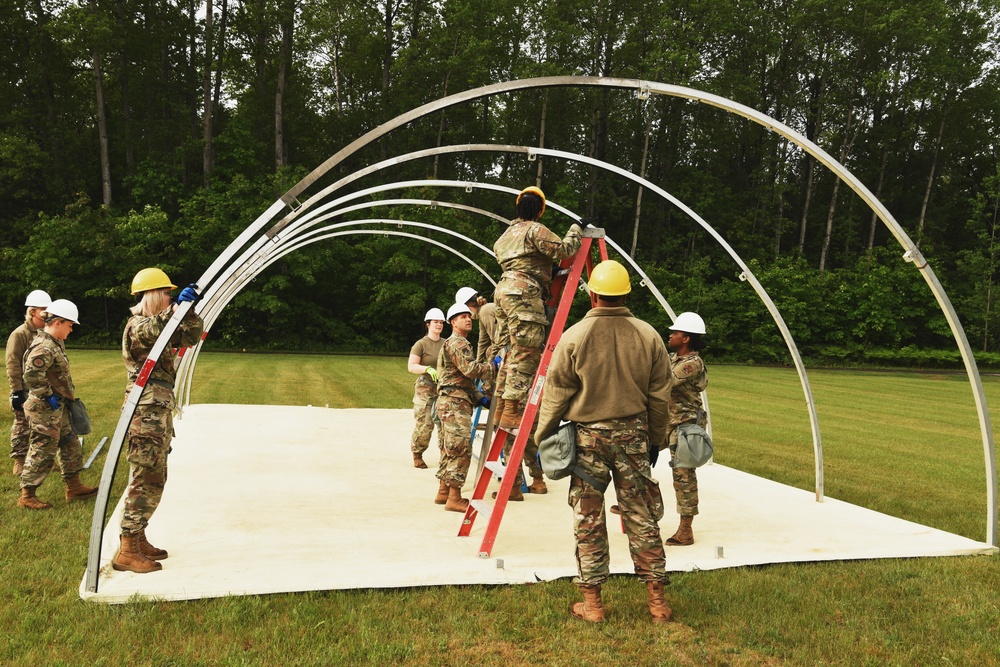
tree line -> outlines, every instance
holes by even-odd
[[[974,346],[989,363],[1000,348],[1000,326],[994,296],[998,273],[1000,90],[998,0],[852,0],[832,4],[813,0],[615,1],[396,0],[307,3],[296,0],[12,0],[0,6],[0,171],[0,307],[10,329],[19,321],[24,293],[37,287],[79,303],[83,325],[73,337],[92,345],[116,345],[129,303],[128,282],[139,267],[161,265],[179,285],[192,281],[268,205],[336,151],[384,121],[448,94],[510,79],[573,74],[634,78],[688,86],[733,99],[790,125],[846,165],[882,201],[925,253],[953,300]],[[864,203],[807,154],[757,124],[693,101],[607,89],[554,88],[483,97],[415,121],[362,150],[328,176],[335,179],[379,160],[430,147],[474,143],[543,146],[596,158],[641,175],[683,201],[716,228],[750,265],[779,308],[806,357],[831,363],[955,364],[949,331],[920,276]],[[476,271],[439,247],[397,237],[361,235],[315,244],[280,260],[239,295],[222,315],[208,342],[219,347],[374,352],[403,352],[422,330],[420,316],[431,305],[446,308],[456,288],[467,283],[488,293],[489,285]],[[454,153],[398,164],[357,185],[431,178],[542,186],[553,200],[593,219],[641,264],[676,310],[699,310],[710,324],[711,351],[723,358],[783,363],[788,358],[776,327],[725,252],[682,212],[637,186],[580,163],[502,153]],[[353,215],[433,222],[460,231],[490,247],[501,225],[453,209],[397,206]],[[421,188],[381,195],[458,201],[512,218],[512,197],[490,193]],[[664,326],[667,318],[640,288],[631,301],[637,313]],[[544,220],[561,235],[569,221],[549,212]],[[489,257],[478,258],[496,276]]]

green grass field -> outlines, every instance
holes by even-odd
[[[604,588],[609,621],[599,628],[571,618],[565,610],[579,595],[568,579],[529,586],[337,591],[114,606],[85,603],[76,594],[84,569],[93,502],[64,504],[62,482],[51,476],[38,493],[56,506],[48,512],[29,512],[16,508],[17,482],[6,463],[0,476],[0,663],[7,665],[684,665],[1000,665],[1000,557],[976,557],[795,564],[676,574],[667,594],[677,622],[654,628],[645,609],[645,589],[632,577],[616,577]],[[827,495],[982,541],[986,535],[984,456],[971,391],[965,376],[816,370],[810,376],[823,431]],[[403,359],[297,355],[206,354],[202,355],[193,386],[193,402],[409,408],[412,382]],[[813,450],[804,397],[793,370],[710,365],[710,397],[718,462],[800,488],[813,489]],[[116,427],[125,375],[116,352],[69,351],[79,395],[87,401],[95,425],[84,455]],[[1000,415],[1000,378],[984,378],[995,421]],[[82,479],[95,485],[104,460],[102,454]],[[10,424],[10,410],[5,401],[0,423]],[[127,475],[119,474],[117,497]],[[295,486],[275,475],[274,483]]]

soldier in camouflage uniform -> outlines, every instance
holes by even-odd
[[[81,444],[70,425],[68,402],[76,398],[64,341],[78,322],[78,311],[74,303],[58,298],[48,306],[43,330],[36,335],[25,352],[23,370],[23,384],[30,394],[23,406],[29,425],[29,448],[20,480],[21,493],[17,503],[19,507],[35,510],[49,509],[51,505],[36,498],[36,491],[52,469],[54,460],[58,461],[66,487],[65,500],[70,501],[93,497],[98,489],[83,485],[78,476],[83,466]]]
[[[698,483],[695,469],[672,467],[678,443],[678,426],[687,423],[696,423],[705,428],[707,420],[703,408],[701,394],[708,385],[707,370],[698,352],[706,346],[702,336],[705,332],[704,322],[700,316],[691,312],[679,314],[673,326],[667,344],[670,351],[670,362],[673,381],[669,404],[670,423],[668,441],[670,451],[673,481],[680,524],[675,534],[666,540],[667,544],[681,546],[694,544],[692,525],[694,516],[698,514]]]
[[[121,524],[121,549],[112,562],[113,569],[144,573],[163,569],[158,561],[168,557],[167,551],[153,546],[146,540],[145,530],[149,520],[160,502],[167,477],[167,461],[173,430],[174,393],[176,348],[190,347],[198,342],[203,330],[203,322],[192,307],[178,327],[169,345],[162,353],[149,374],[130,424],[127,436],[127,456],[131,470],[131,481],[127,490]],[[180,303],[197,301],[196,285],[190,285],[179,293],[176,304],[172,303],[171,290],[176,288],[161,269],[149,268],[138,272],[132,282],[132,294],[142,294],[139,303],[131,309],[132,316],[126,324],[122,341],[122,352],[127,376],[126,397],[133,388],[153,346]]]
[[[489,362],[477,362],[467,337],[472,327],[471,312],[465,304],[454,304],[448,310],[448,320],[454,332],[445,342],[440,354],[437,367],[439,373],[437,410],[441,422],[444,444],[438,471],[439,487],[435,502],[444,505],[447,511],[466,512],[469,502],[461,496],[461,488],[465,482],[471,459],[471,418],[474,404],[488,405],[488,401],[474,386],[474,379],[493,380],[495,367]]]
[[[436,410],[438,373],[435,367],[444,341],[441,337],[444,324],[444,314],[439,308],[432,308],[425,314],[425,325],[426,335],[412,346],[408,359],[408,371],[419,376],[414,384],[414,417],[416,424],[411,436],[411,450],[415,467],[422,469],[428,468],[422,456],[428,447],[434,427],[438,425],[439,449],[441,445],[441,429]]]
[[[551,296],[549,290],[552,278],[552,264],[574,255],[581,246],[582,229],[576,224],[571,225],[565,238],[561,239],[538,221],[545,209],[545,196],[539,188],[529,187],[522,191],[516,200],[517,217],[494,244],[494,252],[504,272],[495,292],[496,315],[508,332],[508,339],[499,343],[509,345],[504,367],[502,412],[499,427],[509,431],[518,428],[524,409],[524,405],[538,368],[545,339],[545,328],[548,323],[543,302]]]
[[[24,355],[30,343],[40,329],[44,327],[44,310],[52,303],[48,294],[41,290],[33,290],[25,300],[26,311],[24,323],[11,332],[7,340],[5,362],[8,381],[11,391],[10,400],[14,419],[11,430],[11,452],[10,456],[13,460],[13,475],[20,478],[29,446],[29,427],[23,406],[29,396],[22,379]]]
[[[649,325],[633,316],[623,302],[631,287],[626,269],[612,259],[595,266],[589,282],[595,304],[584,319],[565,331],[554,351],[542,397],[536,442],[555,431],[562,419],[575,422],[577,463],[593,481],[572,474],[568,502],[573,509],[578,575],[574,580],[583,592],[584,602],[573,604],[572,615],[594,623],[606,619],[600,589],[609,577],[609,553],[604,498],[605,487],[613,480],[622,512],[631,555],[637,576],[646,583],[649,609],[654,623],[667,622],[672,614],[663,592],[669,580],[665,567],[665,554],[657,523],[663,513],[662,495],[650,471],[666,438],[670,381],[667,351],[659,334]]]

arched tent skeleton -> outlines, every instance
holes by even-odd
[[[277,200],[239,235],[199,278],[197,284],[207,295],[226,289],[233,281],[232,266],[243,266],[308,208],[314,197],[303,204],[298,202],[299,195],[336,165],[374,140],[411,121],[451,106],[487,96],[521,90],[563,86],[616,88],[634,91],[639,99],[646,99],[651,94],[661,94],[700,102],[739,115],[763,126],[790,140],[826,166],[851,187],[882,221],[904,249],[904,259],[913,263],[928,284],[949,324],[960,351],[973,391],[983,443],[987,477],[987,543],[997,546],[997,481],[992,430],[981,379],[966,336],[955,311],[940,282],[916,246],[885,207],[849,170],[818,146],[776,119],[726,98],[685,87],[646,81],[605,77],[560,76],[512,81],[486,86],[445,97],[412,110],[375,128],[336,153]],[[118,456],[147,377],[192,304],[187,301],[178,308],[150,352],[148,360],[140,372],[140,380],[128,395],[108,451],[93,519],[87,569],[84,584],[87,590],[96,592],[102,533],[110,490],[114,480]],[[287,208],[291,210],[262,235],[257,235]],[[244,251],[234,264],[231,259],[245,246]]]

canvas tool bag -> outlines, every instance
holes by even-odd
[[[673,468],[682,469],[692,469],[700,467],[712,458],[714,450],[712,440],[703,427],[695,423],[685,423],[676,427],[678,432],[678,443],[673,459],[670,464]]]
[[[608,485],[601,483],[582,469],[576,462],[576,429],[573,422],[563,422],[556,431],[545,438],[540,442],[538,450],[539,463],[546,476],[553,480],[561,479],[572,474],[579,477],[595,488],[603,492]]]
[[[71,400],[67,399],[65,401],[69,414],[70,425],[73,433],[79,436],[84,436],[91,433],[91,424],[88,412],[85,403],[80,399]]]

